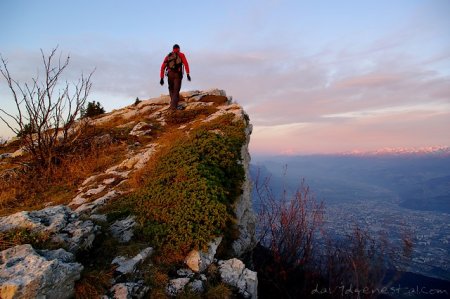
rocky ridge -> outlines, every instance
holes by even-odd
[[[24,228],[49,235],[51,242],[62,248],[56,250],[36,251],[29,245],[21,245],[10,248],[1,252],[0,268],[0,298],[29,298],[43,296],[50,298],[70,298],[74,292],[74,281],[79,279],[83,266],[80,262],[75,261],[75,254],[91,249],[95,239],[102,231],[98,223],[105,223],[107,216],[99,213],[100,208],[110,201],[132,191],[123,187],[133,173],[143,168],[158,148],[157,141],[143,145],[139,144],[128,149],[125,159],[103,172],[85,179],[78,190],[78,194],[66,205],[49,206],[41,210],[33,211],[24,211],[0,218],[0,232]],[[177,277],[170,280],[167,286],[167,294],[174,296],[186,287],[200,293],[204,290],[204,284],[207,278],[204,273],[208,266],[215,263],[218,267],[223,281],[236,289],[244,298],[257,298],[257,273],[246,268],[242,262],[236,259],[221,261],[215,259],[216,250],[223,239],[218,238],[211,241],[207,252],[192,250],[186,258],[186,269],[177,270]],[[160,126],[165,126],[169,101],[169,96],[162,96],[117,110],[90,121],[94,125],[101,125],[120,118],[121,122],[119,126],[131,128],[129,134],[135,136],[144,136],[151,133],[153,125],[149,120],[156,119]],[[232,244],[233,255],[238,257],[255,246],[255,217],[252,210],[250,197],[251,187],[248,170],[250,159],[248,144],[252,126],[249,123],[246,130],[247,142],[242,148],[243,165],[245,170],[245,180],[242,186],[243,192],[235,202],[235,213],[240,236]],[[117,257],[110,263],[117,266],[113,285],[104,298],[143,298],[150,288],[142,281],[125,281],[123,277],[136,271],[138,265],[151,256],[153,249],[149,246],[132,258],[121,256]],[[231,97],[227,97],[224,91],[215,89],[207,91],[190,91],[181,94],[184,99],[182,105],[186,111],[202,107],[215,106],[217,110],[202,121],[207,122],[225,114],[233,114],[236,120],[247,118],[241,106],[232,102]],[[116,221],[108,228],[110,235],[122,243],[131,242],[136,221],[133,215]],[[96,137],[95,142],[108,142],[111,137],[107,134]],[[2,155],[6,158],[24,154],[21,149],[16,152]],[[56,280],[45,280],[54,276],[59,278]],[[181,125],[178,129],[183,130],[185,126]]]

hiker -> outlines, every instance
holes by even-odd
[[[179,92],[181,88],[181,84],[183,76],[183,69],[185,68],[187,76],[188,81],[191,81],[189,65],[185,56],[181,51],[180,53],[180,48],[178,44],[173,45],[173,51],[166,56],[162,64],[160,74],[160,84],[163,85],[164,83],[164,73],[166,72],[168,79],[168,85],[170,97],[171,98],[170,105],[170,110],[181,109],[181,107],[178,107],[179,97]]]

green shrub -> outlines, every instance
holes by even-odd
[[[156,162],[154,169],[146,179],[145,187],[140,193],[130,198],[130,202],[134,202],[140,223],[142,224],[141,233],[158,245],[170,250],[188,250],[192,248],[202,248],[215,236],[224,235],[226,230],[233,229],[233,221],[234,217],[232,205],[235,199],[241,192],[241,186],[244,179],[244,171],[241,161],[241,149],[245,141],[245,125],[242,121],[233,123],[233,116],[225,115],[199,127],[191,131],[189,135],[175,142]],[[215,131],[220,128],[220,132]]]
[[[92,117],[106,113],[105,112],[105,110],[99,102],[94,101],[92,102],[88,102],[87,107],[82,109],[81,112],[81,118]]]

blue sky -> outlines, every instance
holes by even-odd
[[[143,100],[167,92],[167,87],[158,85],[159,66],[174,43],[179,43],[191,66],[192,82],[183,82],[183,90],[217,88],[224,89],[246,108],[254,125],[251,147],[253,153],[328,153],[355,150],[370,150],[386,147],[419,147],[450,144],[450,48],[450,0],[418,1],[198,1],[107,1],[45,1],[1,0],[0,5],[0,52],[8,61],[10,70],[19,80],[24,81],[35,75],[40,65],[39,48],[47,52],[57,45],[62,52],[71,56],[70,68],[67,74],[69,81],[95,68],[91,100],[99,101],[109,110],[131,104],[137,96]],[[0,106],[9,111],[13,111],[4,81],[0,81]],[[11,134],[0,124],[0,136]]]

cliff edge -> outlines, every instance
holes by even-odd
[[[39,296],[55,298],[83,297],[102,294],[105,298],[141,298],[160,295],[171,296],[192,292],[202,295],[218,293],[238,293],[247,298],[257,298],[257,274],[246,267],[238,258],[256,245],[255,232],[256,219],[252,209],[248,146],[252,129],[248,115],[222,90],[214,90],[181,92],[182,111],[168,111],[169,97],[165,95],[147,100],[89,119],[80,120],[74,133],[80,135],[70,155],[63,153],[54,175],[62,177],[48,180],[41,193],[29,193],[35,186],[28,187],[16,183],[33,176],[23,176],[24,171],[13,166],[28,160],[26,148],[20,147],[20,140],[14,140],[1,149],[2,166],[0,174],[6,180],[2,187],[9,188],[2,196],[3,207],[0,220],[0,298],[29,298]]]

